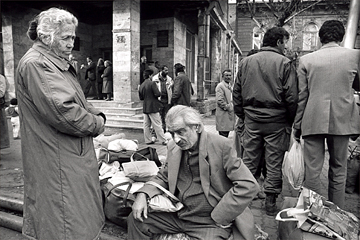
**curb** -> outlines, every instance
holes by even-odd
[[[12,214],[0,211],[0,226],[16,231],[22,233],[23,219],[23,218]],[[23,212],[23,201],[18,199],[13,199],[8,197],[0,196],[0,207],[14,211],[21,212]],[[120,238],[101,232],[100,235],[100,239],[105,240],[122,240],[124,239]]]
[[[0,196],[0,207],[3,208],[19,212],[23,212],[23,200],[11,198],[3,196]]]

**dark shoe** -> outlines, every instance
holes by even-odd
[[[105,99],[105,101],[111,101],[111,99]]]
[[[152,141],[148,143],[146,143],[147,145],[154,144],[156,142]]]
[[[273,194],[269,193],[271,194],[266,194],[266,198],[265,203],[266,214],[270,216],[275,216],[277,213],[278,212],[276,204],[276,198],[277,198],[276,194]]]

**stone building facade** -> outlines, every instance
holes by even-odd
[[[169,75],[173,77],[173,65],[179,62],[185,65],[195,91],[193,98],[193,104],[203,112],[211,110],[212,106],[208,101],[213,95],[216,85],[221,79],[221,72],[225,69],[236,70],[238,56],[242,54],[239,45],[234,37],[234,32],[228,21],[228,2],[219,0],[197,1],[152,1],[130,0],[97,1],[96,2],[76,1],[61,2],[41,1],[27,3],[23,1],[1,1],[1,36],[0,67],[13,86],[15,70],[20,59],[33,43],[26,36],[29,21],[41,11],[53,6],[61,7],[67,9],[79,18],[79,23],[76,42],[73,54],[80,64],[86,63],[86,57],[90,55],[95,63],[100,57],[113,62],[114,86],[114,100],[119,106],[132,107],[141,105],[138,96],[138,88],[140,76],[140,56],[149,55],[151,59],[168,66],[170,71]],[[102,18],[97,17],[103,13]],[[83,16],[85,11],[88,16]]]

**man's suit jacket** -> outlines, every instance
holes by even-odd
[[[96,79],[95,70],[96,72],[96,64],[93,62],[92,62],[86,67],[85,78],[85,79],[89,79],[91,81],[95,81]]]
[[[242,227],[248,226],[249,228],[253,227],[251,223],[252,216],[251,212],[247,207],[259,190],[259,186],[251,173],[239,157],[238,159],[235,149],[232,146],[231,140],[223,138],[219,135],[202,131],[199,140],[199,165],[201,182],[204,193],[208,201],[214,208],[211,214],[212,219],[216,222],[220,224],[226,225],[235,220],[237,226],[239,222]],[[172,140],[168,143],[167,164],[152,180],[167,188],[170,192],[175,193],[180,164],[182,151]],[[154,186],[145,184],[138,192],[144,192],[150,197],[163,193]],[[246,239],[253,239],[254,235],[251,232],[249,237],[243,237]],[[246,213],[246,218],[241,216],[242,212]],[[246,229],[250,232],[254,229]]]
[[[352,87],[356,74],[359,74],[360,68],[360,52],[357,50],[344,48],[334,43],[327,43],[320,50],[306,55],[300,58],[298,71],[299,89],[299,95],[298,106],[294,124],[294,129],[301,129],[303,136],[318,134],[345,135],[360,134],[360,119],[358,106],[356,105]]]
[[[161,94],[155,82],[153,82],[148,78],[140,85],[139,92],[139,98],[144,101],[143,104],[143,113],[147,114],[159,112],[162,105],[158,99],[158,98]]]
[[[171,102],[174,105],[181,105],[190,106],[191,100],[191,96],[193,93],[193,91],[191,83],[188,77],[188,76],[184,74],[186,73],[180,72],[176,78],[175,77],[173,88],[173,92]]]

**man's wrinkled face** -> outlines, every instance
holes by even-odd
[[[230,72],[225,72],[224,71],[223,78],[226,83],[229,83],[231,81],[232,73]]]
[[[198,126],[194,125],[187,126],[182,118],[176,118],[178,119],[174,120],[173,124],[169,124],[168,129],[168,130],[172,137],[175,143],[183,150],[187,150],[194,146],[197,142],[198,140],[198,136],[197,127]]]
[[[55,35],[54,40],[54,44],[53,42],[52,48],[57,55],[63,58],[68,59],[69,56],[74,46],[75,36],[75,30],[76,28],[74,24],[65,24],[60,27],[60,32]]]

